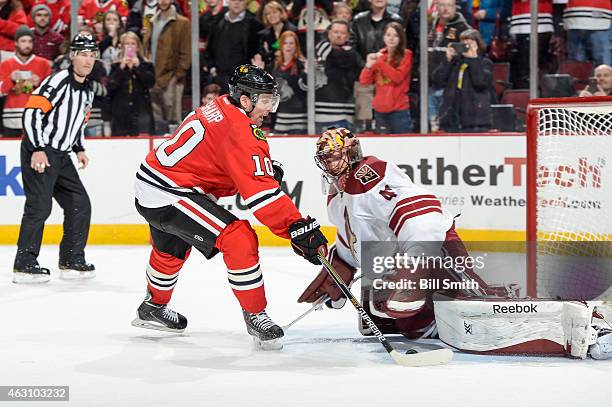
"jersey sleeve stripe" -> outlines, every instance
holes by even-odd
[[[279,199],[285,195],[279,187],[273,193],[263,196],[247,205],[251,211],[255,212],[256,211],[274,202]]]
[[[250,205],[248,204],[257,203],[254,201],[257,201],[264,197],[277,192],[280,188],[271,188],[273,189],[264,190],[257,193],[248,198],[244,198],[245,204]]]
[[[418,196],[414,196],[407,198],[402,199],[395,204],[394,210],[395,210],[399,207],[407,204],[412,203],[418,202],[424,200],[438,200],[438,198],[434,195],[416,195]]]
[[[436,199],[424,199],[417,201],[408,203],[403,205],[397,206],[392,213],[389,223],[389,228],[394,229],[400,220],[405,214],[420,210],[421,209],[429,207],[436,207],[441,209],[441,203]]]
[[[397,227],[393,229],[394,235],[398,236],[405,222],[410,219],[416,217],[430,213],[435,212],[442,214],[442,210],[437,207],[426,207],[412,212],[406,213],[401,219]]]

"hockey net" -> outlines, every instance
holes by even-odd
[[[530,101],[527,117],[527,141],[528,145],[527,170],[527,205],[528,209],[527,224],[528,254],[527,292],[530,297],[589,300],[596,299],[612,300],[612,167],[612,97],[537,99]]]

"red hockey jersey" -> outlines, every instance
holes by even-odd
[[[70,21],[70,0],[58,0],[54,3],[49,2],[46,0],[36,0],[33,5],[44,4],[50,8],[51,12],[51,18],[49,27],[55,32],[61,34],[68,28]],[[34,27],[34,25],[31,13],[28,16],[28,24],[30,27]]]
[[[13,82],[11,76],[14,71],[23,71],[22,76],[35,74],[39,77],[41,82],[52,73],[49,61],[44,58],[33,55],[24,63],[15,56],[0,63],[0,94],[6,97],[2,116],[4,127],[12,129],[22,129],[22,118],[25,105],[34,89],[25,85],[20,81],[17,83]]]
[[[609,29],[612,18],[612,1],[608,0],[569,0],[563,14],[564,20],[564,26],[566,30],[570,30],[574,29],[581,30],[605,30]]]
[[[127,2],[123,0],[85,0],[82,4],[79,11],[79,15],[82,16],[86,24],[92,24],[102,19],[104,13],[109,10],[116,10],[120,16],[125,17],[129,14],[129,10],[127,6]]]
[[[275,179],[268,145],[264,134],[244,112],[233,105],[225,94],[190,113],[169,139],[149,153],[139,169],[135,186],[136,198],[141,206],[152,208],[175,204],[187,193],[203,193],[215,199],[239,193],[253,214],[276,235],[288,238],[288,227],[302,216],[289,197],[284,194]]]

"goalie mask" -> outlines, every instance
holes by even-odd
[[[344,175],[348,173],[353,167],[361,161],[363,157],[359,140],[347,128],[335,128],[325,131],[317,141],[317,151],[315,157],[315,161],[318,167],[323,171],[325,176],[329,182],[338,185],[337,181]]]

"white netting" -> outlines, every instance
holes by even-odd
[[[594,299],[612,286],[612,170],[609,166],[612,162],[612,104],[593,106],[559,106],[539,108],[537,114],[537,193],[536,216],[537,244],[536,275],[538,297]]]

